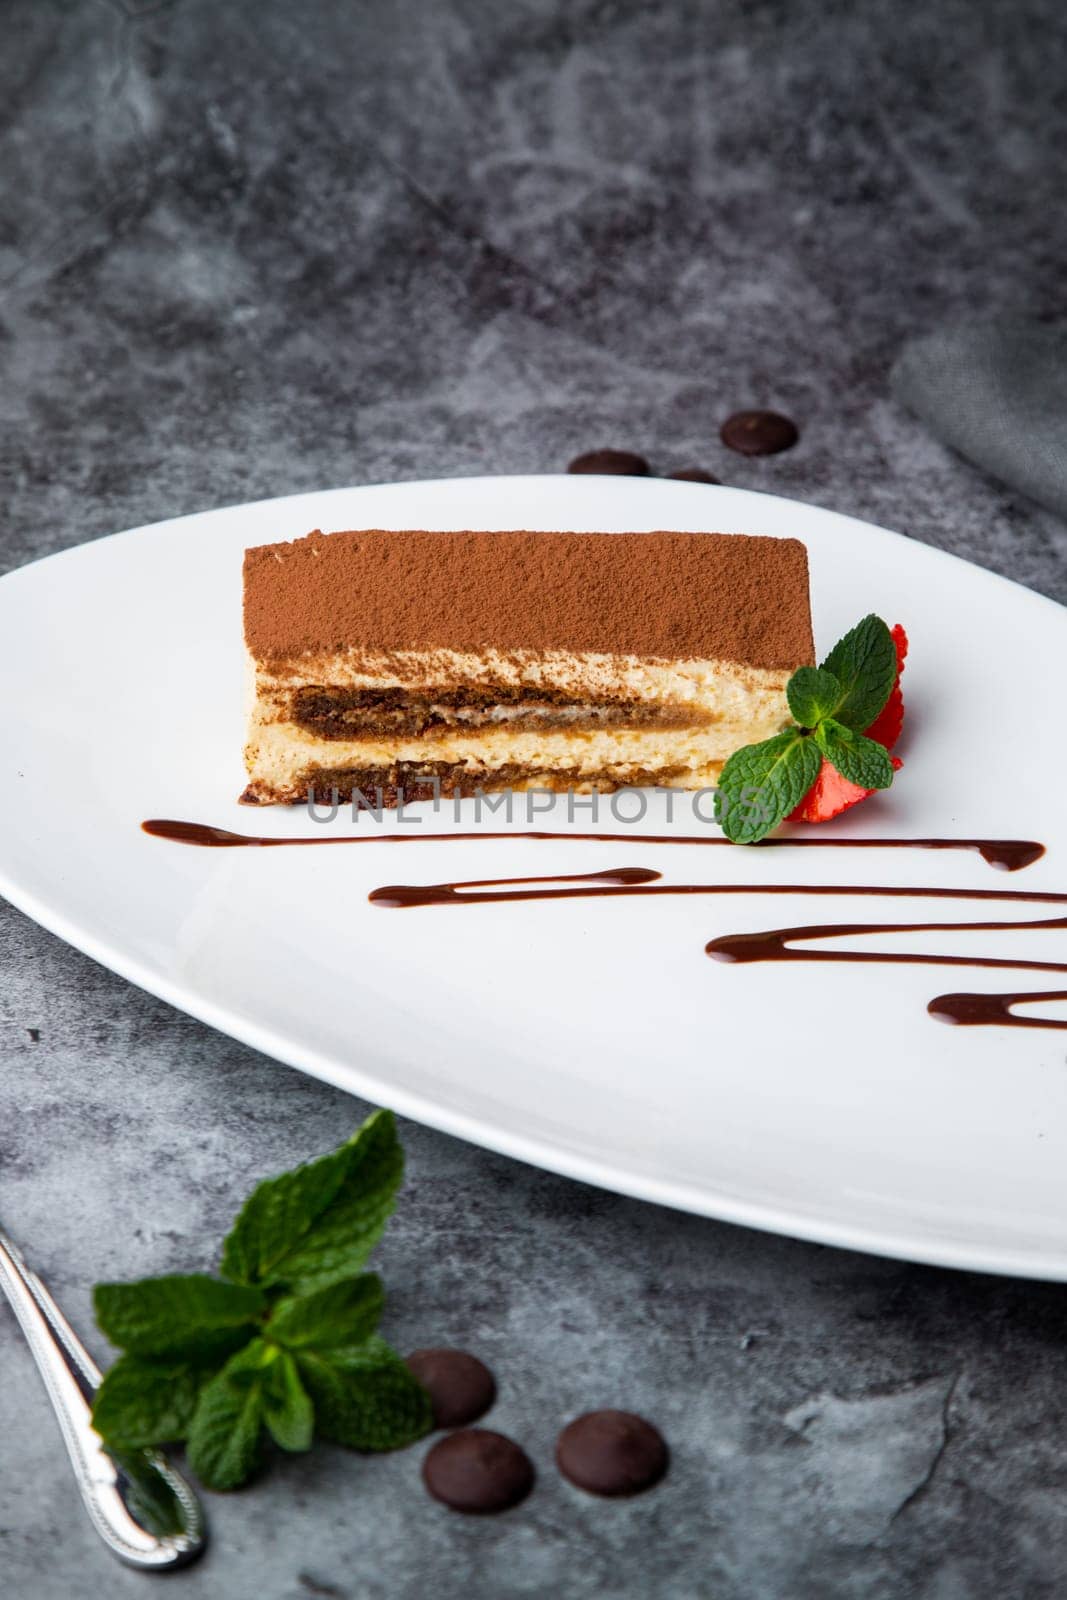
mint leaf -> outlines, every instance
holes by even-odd
[[[222,1282],[206,1274],[165,1275],[128,1283],[98,1283],[92,1292],[97,1323],[110,1342],[134,1354],[159,1358],[223,1358],[251,1338],[254,1326],[266,1303],[261,1290]]]
[[[384,1302],[384,1290],[377,1274],[367,1273],[300,1296],[285,1297],[276,1304],[266,1331],[270,1339],[291,1350],[312,1346],[320,1348],[361,1343],[374,1333],[380,1319]]]
[[[306,1290],[358,1272],[377,1242],[392,1211],[403,1170],[403,1157],[391,1112],[375,1111],[351,1139],[331,1154],[258,1185],[242,1209],[224,1244],[221,1270],[226,1277],[238,1283]]]
[[[323,1437],[358,1450],[379,1451],[400,1448],[425,1435],[433,1425],[429,1397],[406,1366],[382,1339],[374,1337],[357,1346],[320,1351],[302,1350],[295,1353],[300,1375],[314,1404],[316,1432]]]
[[[839,641],[822,664],[822,671],[832,673],[839,681],[843,695],[830,712],[837,722],[862,733],[874,722],[886,704],[897,677],[897,655],[891,632],[883,620],[871,613]]]
[[[190,1467],[206,1487],[219,1490],[234,1489],[247,1480],[258,1467],[264,1412],[264,1370],[278,1355],[259,1337],[232,1356],[223,1369],[202,1388],[188,1433],[187,1453]]]
[[[797,723],[806,728],[814,728],[824,717],[831,716],[842,697],[842,687],[833,673],[820,668],[802,667],[794,672],[788,683],[786,692],[790,710]]]
[[[312,1403],[301,1381],[294,1358],[283,1350],[276,1361],[268,1368],[264,1384],[264,1416],[268,1430],[275,1441],[283,1450],[299,1452],[306,1451],[312,1446],[314,1415]]]
[[[154,1362],[132,1355],[123,1355],[106,1373],[94,1399],[92,1414],[93,1426],[108,1444],[119,1448],[136,1449],[186,1438],[197,1403],[201,1385],[210,1377],[210,1369],[183,1362]]]
[[[821,752],[843,777],[865,789],[886,789],[892,784],[894,772],[890,758],[883,745],[828,718],[821,723],[814,736]]]
[[[761,743],[745,747],[733,754],[724,765],[716,795],[716,814],[727,837],[737,843],[754,843],[766,835],[796,807],[815,781],[820,767],[819,752],[813,740],[793,729]]]

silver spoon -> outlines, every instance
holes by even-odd
[[[145,1570],[166,1570],[191,1562],[203,1551],[206,1538],[203,1513],[194,1492],[160,1451],[146,1449],[110,1453],[91,1423],[91,1400],[103,1377],[39,1277],[27,1266],[16,1244],[0,1229],[0,1283],[23,1330],[57,1416],[80,1493],[94,1527],[112,1553],[127,1564]]]

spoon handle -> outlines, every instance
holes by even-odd
[[[57,1416],[80,1493],[94,1528],[114,1555],[133,1567],[158,1571],[184,1564],[199,1556],[206,1540],[202,1512],[194,1492],[160,1452],[151,1449],[109,1452],[91,1423],[91,1401],[103,1377],[40,1278],[27,1266],[16,1244],[0,1229],[0,1283],[23,1330]]]

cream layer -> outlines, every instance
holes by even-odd
[[[649,771],[680,767],[697,773],[724,760],[741,743],[749,742],[747,732],[734,728],[602,730],[576,732],[493,729],[477,732],[449,732],[445,736],[397,739],[323,740],[289,724],[274,724],[260,728],[249,743],[249,777],[285,786],[306,769],[343,768],[388,768],[393,765],[444,764],[474,772],[517,767],[534,771],[574,771],[584,778],[619,767],[634,767]]]
[[[427,655],[412,658],[376,675],[366,670],[366,656],[339,667],[338,657],[280,678],[275,670],[252,667],[252,701],[245,755],[250,794],[262,801],[301,799],[318,774],[346,770],[441,770],[443,767],[470,775],[492,788],[494,772],[505,774],[513,787],[538,784],[540,775],[567,774],[576,787],[647,781],[663,773],[663,782],[677,788],[697,788],[715,784],[723,763],[739,746],[771,737],[790,720],[784,689],[789,674],[720,661],[644,662],[634,657],[529,657],[522,661],[493,652],[461,660],[455,652],[436,653],[438,672],[429,677]],[[422,734],[322,738],[288,720],[290,698],[297,687],[404,687],[430,693],[463,683],[485,689],[488,681],[570,691],[576,701],[617,698],[662,703],[673,714],[687,706],[694,714],[693,725],[655,727],[511,728],[506,718],[472,729],[463,726],[437,728]],[[452,678],[440,677],[440,654],[448,654]]]

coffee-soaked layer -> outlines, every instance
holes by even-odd
[[[1059,1030],[1067,1030],[1067,1019],[1046,1018],[1015,1014],[1010,1008],[1016,1004],[1067,1001],[1067,989],[1050,991],[985,994],[964,992],[939,995],[929,1002],[927,1010],[936,1019],[952,1024],[967,1026],[988,1025]]]
[[[413,737],[446,730],[482,731],[486,730],[578,732],[607,729],[631,730],[650,727],[666,729],[705,728],[716,719],[706,708],[632,698],[576,700],[566,695],[532,695],[528,692],[460,690],[419,695],[402,690],[353,690],[304,687],[291,696],[289,718],[297,726],[323,739],[342,740],[365,738]]]
[[[511,840],[609,842],[643,845],[693,845],[762,850],[779,847],[816,848],[957,850],[977,852],[992,867],[1013,872],[1033,864],[1045,854],[1045,846],[1037,841],[965,838],[871,838],[783,837],[765,840],[756,845],[740,847],[721,836],[643,835],[632,833],[516,831],[338,835],[308,838],[292,836],[278,837],[247,835],[206,824],[170,819],[149,819],[142,823],[143,830],[152,836],[201,847],[262,847],[374,843],[451,842],[481,840]]]
[[[395,763],[386,767],[311,767],[298,777],[303,789],[290,803],[347,804],[362,799],[366,808],[395,810],[410,804],[449,798],[486,798],[486,792],[530,789],[562,793],[580,791],[584,784],[600,784],[605,792],[622,788],[641,788],[669,785],[687,774],[682,766],[666,766],[651,770],[628,765],[617,777],[604,770],[590,776],[575,767],[545,768],[505,764],[479,768],[460,768],[451,762]],[[239,798],[244,804],[277,803],[273,797],[263,801],[251,785]]]
[[[348,711],[385,712],[401,709],[435,706],[458,710],[488,710],[525,704],[535,704],[546,709],[572,707],[577,704],[627,708],[649,703],[656,709],[658,704],[623,695],[594,697],[578,702],[570,692],[545,686],[532,690],[529,685],[502,682],[417,688],[400,686],[368,687],[345,687],[305,685],[291,694],[290,707],[293,718]]]

